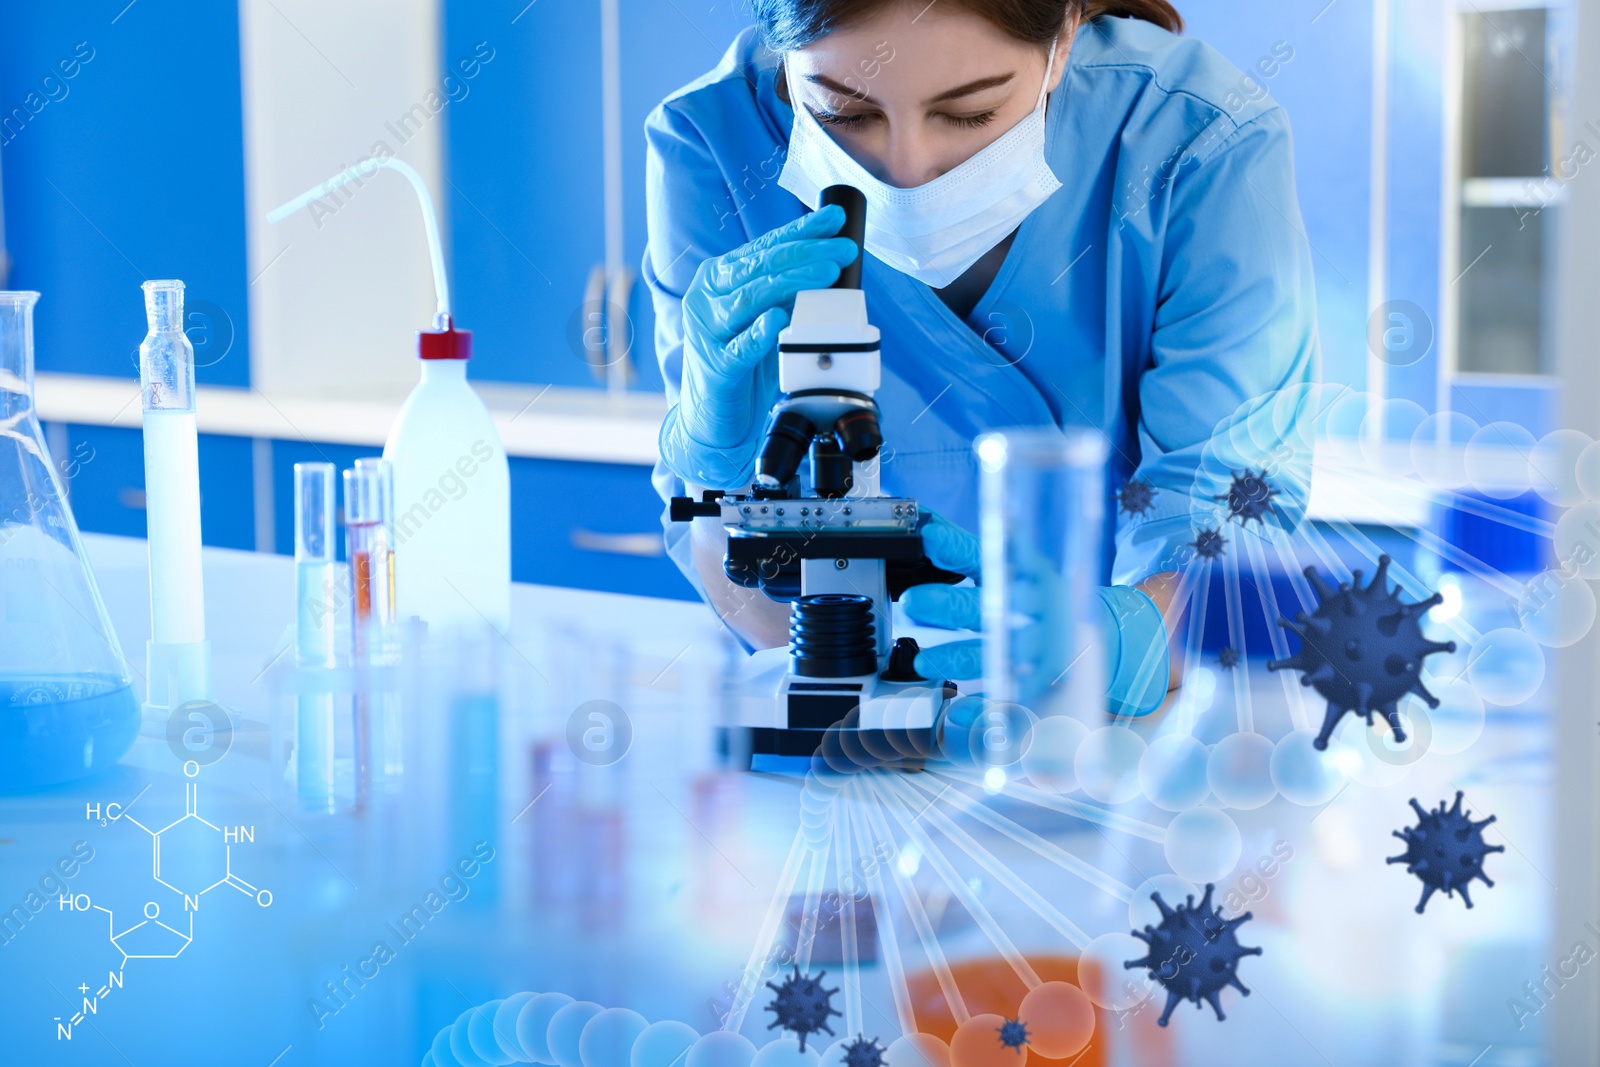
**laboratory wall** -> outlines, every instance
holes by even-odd
[[[39,372],[133,380],[142,323],[136,285],[149,276],[186,280],[202,385],[247,389],[265,405],[286,410],[289,397],[396,402],[415,378],[414,333],[431,321],[434,295],[416,202],[402,181],[383,174],[275,226],[265,212],[345,167],[384,152],[414,163],[439,199],[457,324],[475,331],[474,377],[538,390],[659,392],[650,305],[636,276],[645,236],[643,119],[664,95],[713,67],[749,17],[737,0],[685,5],[639,0],[528,4],[525,0],[412,0],[387,5],[281,0],[197,5],[170,0],[87,0],[73,5],[14,5],[0,40],[0,177],[10,288],[37,288]],[[1292,117],[1302,222],[1314,254],[1325,379],[1414,401],[1425,413],[1452,407],[1479,425],[1503,419],[1546,433],[1552,390],[1537,361],[1490,374],[1462,355],[1457,321],[1539,249],[1482,227],[1505,222],[1504,190],[1462,171],[1463,69],[1474,61],[1472,21],[1452,0],[1180,0],[1190,30],[1240,66],[1240,96],[1271,95]],[[593,462],[612,424],[599,417],[560,454],[514,454],[515,572],[520,579],[688,597],[690,590],[665,559],[638,547],[658,526],[646,455],[625,463]],[[212,434],[204,441],[205,485],[208,542],[286,552],[288,455],[339,456],[319,423],[275,436]],[[136,463],[120,471],[107,461],[75,497],[86,529],[141,531]],[[114,428],[64,420],[57,436],[120,448]],[[597,306],[616,347],[597,361],[589,325]],[[1523,46],[1558,82],[1559,62],[1532,37]],[[1472,215],[1473,197],[1497,196],[1501,214]],[[1526,2],[1500,4],[1536,33]],[[1553,207],[1541,231],[1554,243]]]
[[[446,118],[423,102],[437,84],[434,0],[385,0],[382,18],[373,18],[371,5],[294,0],[242,0],[238,7],[242,32],[237,44],[244,87],[242,119],[247,170],[245,226],[253,315],[249,369],[252,386],[268,394],[403,397],[415,381],[415,332],[430,325],[433,293],[428,254],[414,194],[392,174],[376,175],[274,225],[266,212],[347,167],[372,158],[394,157],[415,167],[433,189],[440,188],[440,150]]]
[[[196,357],[199,382],[245,387],[250,382],[247,337],[249,325],[238,11],[232,5],[159,2],[126,8],[126,0],[89,0],[78,4],[7,4],[0,41],[0,161],[10,288],[33,288],[43,293],[35,313],[39,370],[138,378],[137,349],[145,329],[140,284],[149,278],[182,277],[188,284],[189,307],[231,323],[235,342],[225,358]]]

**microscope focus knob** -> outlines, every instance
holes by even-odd
[[[915,669],[915,659],[921,649],[915,639],[910,637],[900,637],[894,643],[886,669],[879,675],[882,680],[893,682],[916,682],[925,680]]]

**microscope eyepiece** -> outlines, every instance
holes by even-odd
[[[843,270],[832,288],[847,289],[861,289],[862,256],[859,250],[864,248],[865,225],[867,202],[864,194],[855,187],[843,184],[826,187],[820,195],[819,208],[835,203],[844,209],[846,217],[845,223],[838,236],[847,237],[853,240],[858,248],[857,258]]]

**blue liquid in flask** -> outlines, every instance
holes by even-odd
[[[0,290],[0,793],[24,792],[87,776],[117,762],[135,742],[142,716],[115,633],[106,614],[58,474],[34,412],[32,310],[39,294]]]
[[[139,700],[124,677],[91,673],[72,676],[40,677],[0,677],[0,792],[12,793],[36,789],[82,777],[114,764],[131,746],[140,728]]]

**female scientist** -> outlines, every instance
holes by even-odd
[[[1105,615],[1113,709],[1128,715],[1154,710],[1180,675],[1163,618],[1195,530],[1196,466],[1213,431],[1250,402],[1312,381],[1317,360],[1312,269],[1295,194],[1289,125],[1283,111],[1206,44],[1180,37],[1181,17],[1161,0],[754,0],[757,25],[736,40],[718,67],[664,101],[647,121],[649,243],[643,266],[657,313],[657,347],[671,406],[661,430],[657,486],[664,494],[748,486],[777,384],[775,347],[797,291],[828,286],[856,255],[837,206],[810,212],[820,189],[841,182],[861,188],[868,202],[863,279],[871,321],[882,330],[883,489],[915,498],[941,515],[922,530],[931,559],[976,577],[976,434],[1013,425],[1097,427],[1111,441],[1110,485],[1137,478],[1156,488],[1153,507],[1136,516],[1108,507]],[[725,535],[714,518],[668,527],[669,552],[732,629],[754,648],[786,642],[787,608],[728,582],[721,569]],[[957,630],[979,628],[975,590],[924,585],[902,599],[913,621]],[[923,650],[916,667],[927,677],[973,678],[980,665],[971,640]]]

